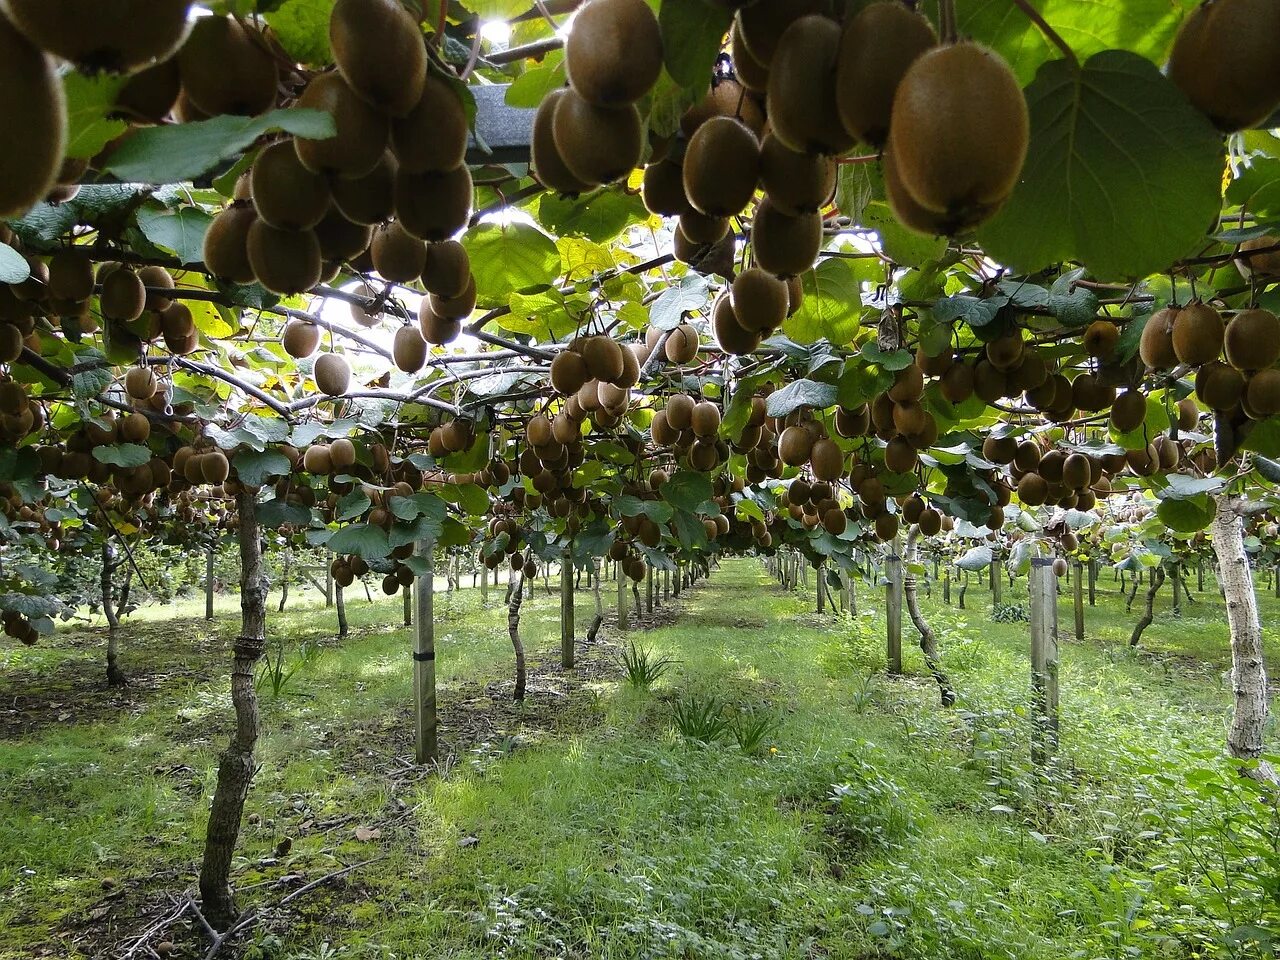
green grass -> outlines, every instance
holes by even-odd
[[[1146,902],[1149,867],[1157,856],[1146,810],[1163,801],[1151,772],[1176,773],[1200,753],[1217,751],[1230,701],[1222,671],[1229,663],[1225,619],[1214,587],[1173,621],[1166,589],[1139,653],[1127,647],[1130,616],[1106,572],[1085,645],[1065,641],[1071,630],[1070,592],[1061,597],[1063,726],[1060,759],[1046,772],[1029,763],[1027,625],[991,623],[989,594],[974,579],[965,611],[924,600],[961,701],[944,711],[917,649],[908,648],[905,679],[884,678],[879,592],[860,584],[859,618],[812,615],[810,596],[783,592],[753,560],[738,560],[683,597],[676,621],[643,633],[643,648],[676,662],[649,690],[625,683],[621,641],[608,625],[572,680],[556,668],[559,598],[537,585],[525,606],[522,631],[535,666],[525,706],[510,705],[511,655],[500,588],[483,611],[476,590],[437,600],[442,737],[453,758],[432,775],[411,767],[410,642],[398,600],[348,601],[353,637],[336,641],[333,614],[311,598],[270,621],[289,652],[306,640],[323,645],[322,655],[263,705],[264,735],[236,868],[244,906],[271,907],[287,892],[270,884],[288,873],[314,879],[343,865],[382,858],[269,914],[252,934],[250,956],[307,960],[330,946],[341,957],[867,958],[1192,956],[1155,949],[1153,935],[1194,938]],[[125,666],[139,677],[131,693],[62,694],[71,716],[45,710],[35,731],[0,741],[0,957],[107,956],[193,882],[217,759],[228,732],[227,656],[237,623],[229,610],[208,629],[201,620],[136,618],[125,636]],[[27,687],[42,690],[97,667],[98,638],[65,631],[33,652],[8,650],[0,675],[0,710]],[[732,713],[776,717],[780,723],[746,753],[729,733],[710,745],[685,740],[673,726],[674,704],[713,696]],[[578,624],[588,624],[595,607],[588,593],[578,595]],[[199,931],[174,930],[196,956]],[[1265,624],[1280,605],[1263,596]]]

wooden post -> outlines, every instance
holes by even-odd
[[[1085,634],[1084,583],[1084,567],[1082,561],[1076,560],[1074,564],[1074,579],[1073,586],[1074,602],[1075,636],[1077,642],[1083,642]]]
[[[993,607],[999,605],[1002,600],[1002,579],[999,568],[1000,565],[998,557],[993,550],[993,558],[989,567],[989,580]]]
[[[943,601],[945,605],[951,606],[951,570],[949,566],[943,571]]]
[[[403,596],[403,626],[408,627],[413,625],[413,603],[412,590],[410,586],[403,586],[401,591]]]
[[[1089,562],[1089,580],[1088,584],[1089,598],[1089,604],[1091,607],[1096,605],[1096,587],[1098,571],[1098,562],[1096,558],[1090,558]]]
[[[629,578],[619,568],[616,582],[617,590],[617,601],[616,606],[617,622],[619,631],[624,632],[628,629],[628,607],[627,584]]]
[[[844,573],[845,598],[845,603],[850,619],[857,619],[857,608],[856,589],[854,579],[854,573],[851,571]]]
[[[480,575],[481,577],[480,582],[481,600],[482,608],[487,607],[489,586],[489,569],[487,564],[481,563]]]
[[[571,670],[575,665],[575,623],[573,568],[570,548],[567,544],[561,555],[561,650],[562,668]]]
[[[205,620],[214,620],[214,572],[216,549],[216,541],[208,546],[206,554],[205,608]]]
[[[662,600],[664,604],[670,600],[671,581],[671,571],[665,567],[663,570],[663,583]]]
[[[1041,764],[1048,755],[1056,750],[1059,719],[1057,594],[1052,558],[1032,558],[1029,578],[1032,680],[1036,719],[1039,730],[1033,744],[1033,760]]]
[[[332,607],[334,603],[334,582],[332,572],[331,559],[325,563],[325,602],[326,608]]]
[[[1177,617],[1181,617],[1181,592],[1180,569],[1178,562],[1174,561],[1170,563],[1170,578],[1172,582],[1172,607],[1171,611],[1173,616]]]
[[[887,582],[886,588],[887,661],[889,674],[898,675],[903,673],[902,658],[902,621],[903,577],[902,558],[898,551],[898,543],[896,539],[890,546],[892,552],[887,556],[886,569]]]
[[[816,595],[816,613],[822,615],[825,611],[825,573],[822,563],[815,567]]]
[[[418,764],[432,762],[438,758],[438,721],[436,707],[436,676],[433,602],[434,598],[434,542],[429,539],[417,542],[417,552],[426,562],[426,572],[417,578],[416,586],[417,602],[414,652],[415,755]]]

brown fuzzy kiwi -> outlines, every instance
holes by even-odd
[[[388,119],[354,93],[339,73],[328,73],[313,77],[296,104],[299,108],[320,110],[331,115],[334,121],[335,135],[322,139],[295,138],[294,145],[299,159],[303,166],[314,173],[327,176],[357,178],[370,174],[382,160],[390,139],[390,127]]]
[[[117,113],[142,123],[159,124],[168,118],[176,103],[181,90],[180,68],[176,57],[170,57],[132,75],[121,88],[116,97],[114,106]]]
[[[322,329],[317,325],[306,320],[294,319],[287,322],[282,333],[282,346],[287,354],[296,359],[300,359],[311,356],[318,349],[322,334]]]
[[[723,294],[717,299],[713,309],[713,329],[716,341],[723,351],[734,356],[742,356],[753,352],[759,345],[762,339],[760,333],[745,329],[740,322],[727,295]]]
[[[1028,440],[1018,443],[1013,462],[1017,470],[1026,472],[1034,470],[1038,467],[1042,455],[1040,446],[1036,442]]]
[[[836,73],[836,98],[839,115],[846,130],[858,140],[880,148],[887,141],[894,98],[901,80],[915,60],[936,44],[937,38],[932,26],[923,16],[899,3],[880,0],[865,7],[845,24],[839,49]]]
[[[1245,381],[1239,370],[1224,363],[1216,362],[1202,366],[1197,372],[1195,380],[1196,395],[1208,408],[1219,411],[1230,411],[1239,404],[1244,394]]]
[[[340,214],[353,224],[368,226],[387,220],[394,214],[394,202],[393,185],[397,164],[392,154],[387,150],[375,168],[364,176],[357,178],[335,178],[330,184],[333,205]]]
[[[974,225],[994,213],[1010,194],[1022,170],[1028,146],[1029,122],[1026,102],[1016,78],[1002,58],[984,46],[964,41],[934,48],[918,57],[902,78],[894,99],[891,120],[893,153],[898,175],[909,196],[921,207],[957,224]],[[990,147],[999,142],[999,151]]]
[[[335,397],[344,395],[349,388],[351,379],[350,366],[344,357],[338,354],[324,353],[316,359],[313,373],[318,389],[323,393]]]
[[[724,238],[729,229],[728,219],[723,217],[712,217],[691,209],[680,216],[679,223],[680,230],[687,239],[698,244],[713,244]]]
[[[71,301],[83,301],[88,299],[94,294],[95,274],[95,267],[87,249],[80,247],[69,247],[60,250],[51,257],[48,263],[48,277],[47,284],[50,296],[57,299]]]
[[[206,267],[212,275],[220,279],[241,284],[254,282],[254,272],[247,253],[248,236],[252,226],[257,220],[257,213],[249,201],[238,201],[227,207],[215,216],[206,233],[203,243],[203,259]]]
[[[851,410],[843,407],[837,408],[835,419],[836,434],[846,438],[854,438],[867,435],[870,424],[870,409],[865,403]]]
[[[778,455],[782,462],[790,466],[801,466],[809,461],[814,441],[812,434],[802,426],[796,425],[783,430],[778,439]]]
[[[317,476],[328,475],[332,470],[332,464],[329,446],[324,444],[313,444],[304,451],[302,461],[303,468],[307,473]]]
[[[813,445],[810,452],[810,464],[813,474],[818,480],[829,481],[835,481],[843,476],[844,468],[844,454],[835,442],[825,437],[816,441]]]
[[[1063,470],[1062,483],[1071,490],[1082,490],[1087,488],[1091,481],[1091,471],[1089,459],[1086,455],[1078,453],[1071,453],[1063,463]]]
[[[718,406],[710,401],[703,400],[695,405],[691,415],[691,428],[697,437],[714,437],[718,432],[721,421],[721,414]]]
[[[737,119],[743,123],[758,137],[763,135],[765,127],[764,113],[754,97],[749,95],[744,87],[734,79],[726,77],[718,77],[702,100],[689,107],[681,117],[680,122],[681,133],[689,140],[706,121],[715,117],[729,117]]]
[[[990,436],[984,440],[982,450],[984,459],[996,464],[1007,464],[1012,462],[1017,455],[1018,442],[1016,438],[1011,436],[998,437]]]
[[[680,433],[669,425],[666,412],[661,410],[656,412],[650,426],[650,435],[655,445],[659,447],[666,447],[675,444]]]
[[[146,292],[142,282],[134,271],[124,266],[111,272],[102,282],[100,296],[100,306],[102,314],[107,320],[132,321],[141,316],[146,306]]]
[[[1145,420],[1147,411],[1146,396],[1136,389],[1131,389],[1119,394],[1112,405],[1110,416],[1110,424],[1121,433],[1128,433],[1138,428]]]
[[[831,155],[843,153],[853,146],[854,140],[840,121],[834,80],[842,28],[835,21],[819,15],[809,15],[794,21],[780,37],[770,68],[767,96],[767,111],[773,135],[789,148],[798,152]]]
[[[992,403],[1007,395],[1008,391],[1006,375],[987,360],[978,361],[974,368],[974,374],[973,387],[975,395],[987,403]]]
[[[641,196],[646,208],[650,213],[660,216],[680,216],[690,209],[690,203],[684,191],[682,166],[668,158],[657,162],[648,164],[645,168],[641,188]]]
[[[621,345],[608,336],[595,336],[586,338],[582,343],[581,352],[589,378],[610,382],[614,381],[622,374],[625,364]]]
[[[1249,309],[1238,312],[1226,327],[1224,344],[1227,362],[1238,370],[1259,370],[1273,366],[1280,357],[1280,321],[1272,311],[1262,309]]]
[[[252,116],[270,109],[276,103],[278,76],[276,62],[266,39],[231,17],[208,16],[197,19],[177,56],[182,83],[182,96],[207,116],[226,114]]]
[[[1112,321],[1099,319],[1092,322],[1086,330],[1083,339],[1083,345],[1086,351],[1090,356],[1102,359],[1107,359],[1111,357],[1119,340],[1119,329]]]
[[[394,117],[403,116],[418,102],[426,79],[427,61],[423,34],[419,26],[399,0],[336,0],[329,18],[329,37],[335,63],[352,90],[375,108]]]
[[[440,242],[448,239],[466,227],[471,214],[473,195],[473,184],[469,168],[464,164],[453,170],[442,173],[409,174],[402,170],[397,172],[394,191],[397,216],[403,227],[411,234],[429,242]]]
[[[168,297],[161,293],[150,291],[167,290],[173,290],[176,285],[172,275],[163,266],[149,265],[138,269],[138,275],[143,284],[148,290],[146,302],[146,309],[157,311],[165,311],[173,301]]]
[[[4,175],[0,179],[0,220],[20,217],[47,195],[54,186],[65,148],[66,107],[61,85],[52,59],[30,42],[0,12],[0,125],[11,131],[21,131],[21,136],[11,137],[5,147]]]
[[[634,103],[646,94],[658,80],[663,62],[663,41],[656,16],[645,0],[591,0],[577,13],[565,43],[565,66],[571,84],[576,92],[587,101],[600,107],[615,108]]]
[[[421,282],[428,293],[447,298],[454,298],[464,293],[473,282],[468,252],[458,241],[448,240],[431,244],[427,248],[426,262],[421,273]]]
[[[447,319],[463,320],[470,316],[476,307],[477,297],[477,290],[474,277],[469,275],[468,284],[460,294],[454,297],[441,297],[434,294],[427,295],[432,311],[438,315]]]
[[[553,137],[557,152],[572,176],[586,184],[610,183],[623,177],[639,164],[643,147],[643,133],[640,115],[634,104],[612,109],[592,105],[571,89],[564,92],[556,104],[552,122]]]
[[[765,94],[767,90],[769,69],[751,53],[742,37],[740,25],[736,18],[730,32],[730,54],[736,77],[742,85],[752,92],[758,94]]]
[[[824,0],[756,0],[756,2],[743,5],[737,14],[737,29],[745,47],[763,68],[771,69],[780,38],[793,22],[804,16],[825,12],[827,5]]]
[[[673,394],[668,400],[665,408],[668,424],[677,432],[690,429],[694,404],[693,400],[687,394]]]
[[[385,279],[396,283],[405,284],[417,281],[422,274],[427,262],[427,248],[425,242],[407,232],[398,220],[375,228],[370,250],[375,270]]]
[[[1008,371],[1018,366],[1021,361],[1024,349],[1024,342],[1021,330],[1016,329],[987,343],[985,347],[985,354],[988,361],[999,370]]]
[[[407,373],[418,373],[426,363],[427,345],[418,328],[412,325],[406,325],[397,329],[394,337],[392,350],[394,363],[401,370]]]
[[[147,400],[154,396],[158,389],[158,382],[153,371],[147,367],[132,367],[127,371],[124,382],[126,394],[133,399],[140,400]]]
[[[1024,506],[1031,507],[1040,506],[1047,502],[1049,494],[1049,485],[1042,476],[1034,472],[1028,472],[1018,481],[1016,492],[1019,500]]]
[[[283,295],[297,295],[313,288],[320,280],[323,266],[319,241],[314,231],[287,231],[274,228],[260,220],[256,220],[249,229],[246,247],[255,278],[268,290]]]
[[[198,335],[193,316],[189,308],[183,302],[175,302],[160,313],[160,320],[161,330],[167,342],[190,339]]]
[[[752,223],[751,240],[753,257],[759,267],[780,277],[796,276],[811,268],[821,247],[822,239],[822,218],[817,212],[796,217],[787,216],[775,207],[767,197],[758,204]]]
[[[943,376],[955,362],[955,356],[948,348],[944,348],[936,355],[928,355],[922,342],[917,348],[915,356],[915,363],[925,376],[938,378]]]
[[[4,0],[4,13],[31,43],[90,72],[102,71],[128,73],[152,61],[169,57],[185,35],[191,0],[117,0],[110,4],[87,0]]]
[[[885,466],[894,473],[905,474],[914,470],[918,462],[918,455],[912,443],[904,435],[890,437],[885,449]]]
[[[755,134],[739,121],[730,117],[714,117],[702,125],[689,141],[682,166],[684,192],[690,204],[700,212],[713,217],[727,217],[738,213],[746,207],[754,194],[760,171],[760,146]]]
[[[975,382],[975,367],[964,363],[955,363],[942,377],[940,381],[940,390],[946,400],[954,404],[963,402],[973,395]]]
[[[665,348],[665,354],[669,362],[677,364],[686,364],[692,362],[697,355],[699,344],[699,337],[696,329],[690,323],[681,323],[672,330],[666,341]]]
[[[739,325],[749,332],[767,334],[780,326],[786,318],[789,304],[789,294],[787,285],[768,272],[757,267],[751,267],[739,273],[732,283],[731,294],[734,314]]]
[[[1171,306],[1157,311],[1149,317],[1142,331],[1139,349],[1140,357],[1147,368],[1153,370],[1169,369],[1177,365],[1178,361],[1173,342],[1173,329],[1178,315],[1181,311],[1179,307]]]
[[[898,536],[900,525],[899,515],[892,513],[884,513],[876,518],[874,522],[874,528],[876,536],[881,542],[888,542],[893,540]]]
[[[1193,431],[1199,426],[1200,411],[1193,397],[1187,397],[1178,402],[1178,428],[1182,431]]]
[[[1173,325],[1172,338],[1173,348],[1179,362],[1197,366],[1219,359],[1222,352],[1224,339],[1224,325],[1220,312],[1205,304],[1197,302],[1188,305],[1177,314]]]
[[[1280,37],[1280,7],[1268,0],[1219,0],[1199,6],[1183,22],[1172,49],[1167,74],[1197,108],[1225,133],[1255,126],[1267,118],[1280,103],[1280,64],[1275,56],[1276,37]]]
[[[566,397],[579,391],[590,377],[585,362],[579,353],[569,350],[564,350],[553,359],[550,369],[550,379],[555,390]]]
[[[121,440],[125,442],[141,444],[146,442],[150,435],[150,422],[146,416],[138,411],[124,415],[121,419],[119,428]]]
[[[391,148],[398,162],[399,168],[408,173],[446,172],[464,163],[469,135],[469,129],[466,111],[458,94],[450,83],[432,71],[427,77],[419,99],[408,114],[392,124],[390,135]]]
[[[419,306],[419,329],[425,341],[430,344],[443,345],[450,343],[461,334],[461,320],[441,317],[431,309],[429,298],[423,298]]]
[[[270,145],[260,152],[254,161],[251,174],[251,183],[253,203],[260,219],[278,229],[291,230],[309,229],[318,224],[328,210],[331,202],[331,192],[326,178],[310,171],[302,165],[291,140],[283,140]]]
[[[314,229],[325,261],[330,264],[352,262],[353,268],[363,272],[370,272],[373,266],[366,254],[372,239],[372,230],[370,226],[351,222],[334,206]]]
[[[831,200],[834,194],[837,166],[832,158],[793,151],[770,132],[761,143],[759,165],[761,186],[779,211],[792,216],[818,211]]]
[[[923,395],[924,387],[924,373],[918,365],[911,363],[895,373],[893,383],[888,392],[889,397],[896,402],[903,402],[917,400]]]
[[[913,436],[919,434],[927,428],[928,418],[927,412],[917,400],[905,400],[900,402],[895,402],[893,409],[893,421],[895,429],[900,433],[906,436]]]
[[[1280,237],[1273,235],[1267,235],[1242,242],[1235,262],[1244,279],[1249,280],[1256,276],[1260,279],[1274,278],[1280,275]]]
[[[213,451],[201,457],[201,469],[205,482],[216,485],[225,482],[229,475],[230,465],[226,455],[220,451]]]
[[[1114,401],[1116,393],[1115,387],[1105,383],[1093,374],[1086,372],[1076,377],[1071,384],[1071,393],[1073,405],[1082,410],[1091,412],[1107,410]]]
[[[558,193],[573,196],[589,191],[592,185],[575,176],[569,169],[561,155],[554,136],[554,117],[557,106],[567,91],[562,88],[545,95],[535,114],[531,135],[531,166],[534,177],[545,187]]]
[[[1259,371],[1249,378],[1245,396],[1245,401],[1252,417],[1257,420],[1280,413],[1280,370],[1269,368]]]

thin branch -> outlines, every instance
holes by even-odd
[[[1074,52],[1058,33],[1054,30],[1028,0],[1013,0],[1014,4],[1035,24],[1050,42],[1060,50],[1075,70],[1079,70],[1080,64]]]
[[[492,53],[483,58],[489,64],[499,66],[531,58],[540,58],[546,54],[563,47],[564,39],[558,35],[527,44]]]
[[[317,879],[294,891],[283,898],[280,902],[280,906],[285,906],[293,900],[309,892],[319,886],[331,880],[339,878],[361,868],[385,859],[386,855],[382,855],[345,867]]]

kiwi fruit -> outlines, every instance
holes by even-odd
[[[1029,120],[1026,102],[1014,74],[998,55],[980,44],[964,42],[935,47],[918,56],[901,80],[894,98],[890,124],[892,148],[897,175],[910,198],[922,208],[940,217],[942,225],[967,229],[993,214],[1013,190],[1023,167],[1029,140]]]
[[[646,94],[658,80],[663,64],[663,41],[656,15],[644,0],[590,0],[575,16],[565,44],[565,65],[570,83],[577,94],[593,105],[608,108],[617,108],[632,104]]]
[[[329,38],[334,61],[346,82],[355,93],[381,112],[397,117],[405,116],[418,102],[427,74],[427,60],[422,30],[399,0],[336,0],[329,21]]]
[[[556,144],[554,133],[554,118],[557,106],[567,91],[562,88],[551,92],[544,97],[535,114],[531,135],[531,164],[533,175],[545,187],[558,193],[573,196],[589,191],[592,185],[575,176],[566,165]]]
[[[477,299],[477,290],[474,278],[469,275],[468,284],[461,293],[453,297],[442,297],[429,293],[428,298],[432,311],[436,314],[447,319],[463,320],[475,310]]]
[[[139,412],[133,412],[123,416],[119,425],[120,436],[123,441],[131,443],[145,443],[150,435],[150,422],[145,415]]]
[[[799,153],[791,149],[770,132],[761,142],[759,167],[761,186],[774,206],[782,213],[793,216],[816,212],[831,200],[834,194],[837,166],[832,158],[811,154]]]
[[[691,428],[697,437],[714,437],[718,432],[721,421],[720,409],[712,402],[703,400],[695,405],[691,415]]]
[[[334,177],[360,178],[371,173],[382,161],[390,136],[389,119],[354,93],[339,73],[317,75],[308,85],[297,102],[299,108],[320,110],[333,116],[335,136],[321,139],[296,138],[294,142],[298,157],[303,166],[314,173]]]
[[[463,164],[453,170],[441,173],[410,174],[401,169],[396,174],[394,192],[397,217],[402,226],[411,234],[429,242],[445,241],[466,227],[471,214],[473,191],[472,177],[468,167]]]
[[[256,220],[249,229],[246,246],[248,257],[255,279],[271,292],[287,296],[304,293],[319,284],[323,268],[320,244],[314,231],[308,230],[293,231],[277,229],[261,220]]]
[[[1272,311],[1261,309],[1248,309],[1238,312],[1226,327],[1224,342],[1226,361],[1238,370],[1258,370],[1272,367],[1280,357],[1280,321]]]
[[[92,0],[3,0],[4,13],[32,44],[89,72],[102,71],[128,73],[155,60],[166,59],[176,50],[185,33],[191,0],[120,0],[107,4]]]
[[[171,298],[157,291],[175,289],[175,282],[168,270],[163,267],[155,265],[142,266],[138,271],[138,276],[147,290],[146,309],[161,312],[168,309],[172,302]]]
[[[4,173],[0,180],[0,220],[20,217],[44,198],[54,186],[65,148],[66,108],[61,83],[52,60],[26,38],[0,12],[0,126],[11,131],[21,131],[21,136],[12,138],[5,148]],[[42,0],[35,3],[21,3],[20,7],[46,7]]]
[[[388,150],[371,172],[359,178],[337,178],[329,182],[333,205],[342,216],[356,225],[372,225],[389,219],[394,213],[393,183],[397,164],[392,154]]]
[[[623,372],[612,381],[619,387],[630,387],[636,385],[640,378],[640,363],[642,352],[645,359],[649,355],[642,344],[632,343],[624,346],[622,351],[623,359]]]
[[[736,356],[746,355],[754,351],[761,343],[761,335],[757,332],[745,329],[740,322],[727,295],[722,294],[717,300],[713,309],[713,329],[717,343],[726,353]]]
[[[1119,340],[1119,329],[1111,320],[1094,320],[1086,329],[1083,338],[1083,347],[1090,356],[1101,359],[1107,359],[1111,357]]]
[[[650,213],[660,216],[679,216],[690,209],[690,202],[686,195],[683,180],[683,171],[681,165],[668,158],[645,166],[641,188],[641,196],[646,208]]]
[[[370,248],[374,269],[385,279],[396,283],[405,284],[417,281],[425,268],[427,259],[427,246],[422,240],[408,233],[397,220],[376,228]]]
[[[1139,349],[1140,357],[1147,368],[1153,370],[1169,369],[1177,365],[1178,360],[1173,341],[1173,331],[1177,317],[1182,310],[1174,305],[1157,311],[1149,317],[1142,331]]]
[[[292,141],[284,140],[270,145],[260,152],[254,161],[251,174],[251,194],[259,219],[281,230],[306,230],[318,224],[330,207],[331,195],[328,180],[306,168],[300,162]]]
[[[318,388],[324,394],[334,397],[345,395],[349,388],[351,379],[350,365],[342,355],[331,353],[323,353],[315,360],[313,375]]]
[[[905,474],[914,470],[918,461],[918,454],[911,442],[905,436],[897,435],[890,438],[885,449],[885,465],[891,472]]]
[[[1110,416],[1110,422],[1113,428],[1121,433],[1128,433],[1140,427],[1145,420],[1147,411],[1146,397],[1140,391],[1131,389],[1119,394],[1112,405]]]
[[[1242,242],[1235,262],[1244,279],[1249,280],[1256,276],[1260,279],[1268,279],[1280,276],[1280,237],[1273,235],[1267,235]]]
[[[901,80],[915,60],[936,44],[937,38],[931,24],[923,16],[899,3],[879,0],[866,7],[846,22],[841,38],[836,66],[836,102],[840,118],[846,130],[857,140],[881,148],[887,141],[894,98]]]
[[[836,100],[835,75],[842,28],[834,21],[818,14],[799,18],[789,25],[779,39],[775,54],[771,61],[767,95],[767,110],[772,134],[795,152],[831,155],[846,152],[855,143],[840,121]]]
[[[802,426],[794,425],[783,430],[778,439],[778,455],[782,462],[790,466],[801,466],[809,461],[814,442],[812,434]]]
[[[250,201],[237,201],[217,214],[209,226],[203,242],[203,258],[205,266],[214,277],[239,284],[252,283],[255,278],[254,271],[248,257],[247,249],[249,232],[257,219],[256,211]]]
[[[1172,344],[1174,352],[1179,362],[1198,366],[1219,359],[1222,352],[1224,339],[1224,326],[1222,318],[1218,311],[1205,304],[1197,302],[1190,304],[1178,312],[1174,320],[1172,334]]]
[[[193,316],[189,308],[183,302],[175,302],[159,313],[161,331],[167,342],[192,338],[197,335],[197,330]]]
[[[569,396],[580,390],[590,377],[585,362],[579,353],[569,349],[558,353],[550,365],[550,379],[555,390],[562,395]]]
[[[302,319],[291,319],[286,324],[282,333],[282,346],[288,355],[296,359],[300,359],[311,356],[318,349],[322,334],[322,329],[318,325]]]
[[[152,370],[147,367],[132,367],[126,373],[124,382],[125,390],[129,397],[136,400],[148,400],[156,394],[158,389],[158,382]]]
[[[305,450],[302,460],[303,469],[308,473],[317,476],[324,476],[332,472],[333,466],[331,456],[331,449],[329,445],[321,444],[313,444]]]
[[[973,390],[974,394],[986,403],[990,404],[1008,395],[1007,379],[1003,371],[996,367],[988,359],[983,359],[974,366]]]
[[[146,292],[142,282],[134,271],[126,267],[121,267],[110,272],[102,282],[100,296],[100,308],[103,316],[108,320],[123,321],[133,321],[141,316],[146,306]]]
[[[941,393],[948,402],[955,404],[963,402],[973,395],[975,384],[975,367],[962,363],[954,363],[941,378],[939,386]]]
[[[894,382],[888,391],[888,396],[895,402],[900,403],[917,400],[923,395],[924,387],[924,375],[920,367],[914,363],[910,363],[894,374]]]
[[[664,350],[668,361],[677,364],[686,364],[692,362],[696,357],[700,340],[697,331],[690,323],[681,323],[671,331],[666,341]]]
[[[1234,409],[1240,402],[1245,390],[1245,380],[1237,368],[1220,362],[1213,362],[1202,366],[1197,372],[1195,382],[1196,395],[1208,408],[1219,411],[1228,411]]]
[[[817,439],[810,451],[810,464],[814,477],[823,481],[835,481],[843,475],[844,469],[844,454],[836,443],[828,438]]]
[[[789,295],[787,285],[768,272],[757,266],[741,271],[731,285],[731,295],[734,313],[738,323],[747,331],[764,334],[778,328],[786,318],[789,304]]]
[[[121,88],[116,97],[114,106],[117,113],[142,123],[158,124],[163,122],[171,113],[181,91],[181,77],[177,57],[170,57],[132,75]]]
[[[1177,403],[1177,420],[1179,430],[1186,432],[1194,430],[1199,426],[1200,411],[1193,397],[1187,397]]]
[[[1259,371],[1249,378],[1245,396],[1247,405],[1255,420],[1280,414],[1280,370],[1268,368]]]
[[[1280,64],[1275,56],[1275,41],[1280,35],[1280,7],[1268,0],[1216,0],[1198,6],[1184,21],[1174,42],[1167,68],[1168,75],[1194,105],[1221,130],[1229,133],[1261,124],[1280,104]]]
[[[265,39],[232,17],[209,16],[196,19],[177,56],[182,85],[182,96],[206,116],[229,114],[249,116],[261,114],[275,105],[277,94],[278,74],[276,62]]]
[[[760,169],[760,146],[755,134],[739,121],[730,117],[714,117],[702,125],[689,141],[683,163],[683,191],[691,205],[701,213],[714,217],[726,217],[739,213],[750,201],[755,191]]]
[[[756,2],[742,5],[738,10],[735,27],[744,47],[762,68],[771,70],[780,39],[789,26],[801,17],[824,12],[827,7],[825,0],[756,0]]]
[[[710,216],[691,209],[680,217],[679,226],[684,235],[691,241],[701,244],[713,244],[724,238],[729,229],[729,223],[727,218]]]
[[[1090,461],[1086,455],[1078,453],[1069,454],[1063,463],[1062,478],[1063,485],[1072,490],[1082,490],[1087,488],[1091,481],[1091,474]]]
[[[1042,505],[1047,502],[1049,495],[1049,484],[1042,476],[1034,472],[1027,472],[1017,483],[1016,492],[1019,500],[1025,507],[1034,507]]]
[[[747,47],[742,35],[739,21],[735,18],[730,33],[729,51],[736,78],[745,87],[750,91],[757,94],[765,94],[767,90],[769,69],[754,56]]]
[[[609,336],[593,336],[585,339],[582,344],[581,353],[587,373],[590,379],[612,382],[622,374],[624,367],[623,348]]]
[[[571,89],[561,95],[555,107],[552,122],[553,139],[558,154],[573,177],[586,184],[605,184],[620,179],[636,167],[640,160],[643,147],[643,130],[639,111],[631,104],[614,109],[593,105]]]
[[[463,294],[474,282],[471,274],[469,256],[465,248],[457,241],[447,240],[428,245],[425,265],[421,272],[421,282],[428,293],[447,298],[454,298]]]
[[[665,408],[666,418],[669,425],[678,432],[686,430],[691,428],[692,416],[694,401],[687,394],[673,394],[668,400]]]
[[[394,337],[392,349],[394,363],[401,370],[407,373],[418,373],[426,363],[427,345],[416,326],[406,325],[397,329]]]
[[[47,285],[50,296],[56,299],[70,301],[84,301],[92,297],[95,287],[95,267],[87,249],[77,247],[68,247],[57,252],[49,259]]]
[[[699,101],[688,108],[680,118],[680,129],[686,138],[691,138],[705,122],[715,117],[727,117],[739,120],[758,137],[763,135],[765,127],[765,117],[762,109],[755,99],[748,94],[744,86],[731,77],[715,77],[707,94]]]
[[[402,170],[409,173],[447,172],[464,163],[469,137],[468,118],[459,95],[448,81],[432,72],[428,74],[420,96],[409,113],[392,124],[390,135],[391,148]]]
[[[821,248],[823,221],[817,212],[791,217],[777,209],[767,196],[757,206],[751,229],[752,252],[756,264],[764,270],[781,277],[796,276],[812,267]]]
[[[205,482],[214,485],[223,483],[229,477],[230,465],[228,459],[223,452],[216,450],[203,455],[200,460],[201,471]]]
[[[419,307],[419,329],[426,343],[443,346],[451,342],[461,334],[461,320],[441,317],[431,309],[429,298],[422,298]]]
[[[323,259],[330,264],[351,261],[354,268],[366,272],[372,270],[372,263],[365,255],[372,239],[372,228],[367,225],[352,223],[334,206],[313,230],[319,242]]]

